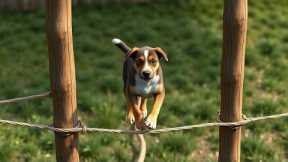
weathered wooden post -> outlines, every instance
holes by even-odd
[[[245,51],[246,42],[247,24],[247,18],[248,20],[247,11],[247,0],[224,0],[223,33],[223,51],[221,71],[221,103],[220,120],[224,122],[228,122],[237,121],[241,120],[242,114],[242,101],[243,85],[244,73]],[[241,132],[241,128],[239,127],[232,128],[228,127],[220,127],[219,130],[220,141],[219,144],[219,162],[240,162],[240,152]]]
[[[49,64],[52,98],[53,96],[54,125],[55,127],[64,128],[71,128],[75,126],[77,122],[77,117],[76,112],[77,108],[76,93],[75,66],[74,61],[72,33],[71,0],[46,0],[47,12],[47,33],[49,57]],[[69,134],[55,133],[56,156],[57,162],[79,162],[78,147],[78,134],[76,133]]]

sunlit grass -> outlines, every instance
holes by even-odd
[[[121,74],[123,55],[119,50],[111,44],[111,39],[118,36],[132,46],[160,46],[168,53],[169,63],[163,63],[165,76],[166,90],[166,99],[159,117],[159,127],[177,126],[217,120],[220,100],[220,72],[222,37],[222,14],[223,6],[222,1],[212,1],[204,0],[198,1],[184,0],[180,2],[170,2],[156,3],[152,5],[143,4],[139,5],[109,5],[109,7],[86,7],[73,9],[73,29],[77,76],[78,106],[80,117],[88,126],[95,127],[121,128],[128,127],[125,121],[125,99],[122,93],[122,83]],[[287,111],[288,103],[287,79],[288,73],[288,22],[287,1],[264,0],[262,1],[249,1],[249,22],[247,44],[243,113],[249,116],[259,116]],[[0,13],[0,77],[0,98],[8,98],[38,93],[49,89],[48,57],[45,34],[45,12],[40,10],[34,12]],[[172,161],[217,161],[218,140],[218,128],[208,129],[197,129],[181,133],[172,134],[150,135],[146,136],[148,147],[147,161]],[[243,132],[241,161],[287,161],[288,148],[287,137],[287,120],[281,120],[249,125]],[[53,134],[20,128],[15,128],[0,126],[0,161],[55,161]],[[80,152],[82,161],[101,161],[105,162],[128,161],[132,158],[131,135],[110,135],[98,133],[91,135],[84,135],[80,137]],[[42,101],[27,102],[14,105],[1,106],[0,118],[51,124],[52,120],[52,106],[50,101],[46,99]],[[273,139],[271,144],[266,138]]]

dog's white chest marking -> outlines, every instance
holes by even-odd
[[[160,76],[158,75],[154,76],[150,81],[146,81],[142,79],[137,75],[135,77],[136,84],[135,86],[135,90],[137,94],[145,96],[150,94],[156,92],[159,85],[158,83],[160,79]]]

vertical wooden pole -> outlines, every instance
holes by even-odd
[[[53,95],[54,125],[55,127],[64,128],[70,128],[74,127],[77,122],[77,117],[76,108],[77,110],[76,93],[75,66],[74,61],[72,33],[71,6],[71,0],[46,0],[47,12],[47,33],[49,57],[49,65],[51,85],[52,97]],[[78,134],[67,134],[55,133],[56,156],[57,162],[79,162],[78,147]]]
[[[242,101],[243,85],[244,73],[245,51],[246,42],[247,24],[247,18],[248,20],[247,11],[247,0],[224,0],[223,33],[223,51],[221,71],[221,103],[220,120],[224,122],[228,122],[237,121],[241,120],[242,114]],[[219,130],[220,141],[219,144],[219,162],[240,162],[240,153],[241,131],[241,127],[234,128],[224,127],[220,127]]]

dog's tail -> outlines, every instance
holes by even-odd
[[[131,52],[131,48],[121,40],[117,38],[113,38],[115,39],[112,39],[112,43],[122,50],[126,55],[130,50]]]

